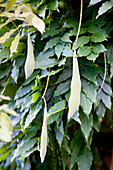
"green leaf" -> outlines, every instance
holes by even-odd
[[[83,154],[79,157],[78,164],[78,170],[90,170],[91,164],[92,166],[93,157],[92,153],[86,146],[84,150],[83,149]]]
[[[17,30],[15,29],[11,29],[10,31],[6,33],[1,37],[0,38],[0,44],[4,43],[10,36],[12,34]]]
[[[25,152],[24,151],[20,157],[20,159],[23,159],[24,157],[24,159],[29,157],[30,155],[31,154],[35,151],[39,150],[38,149],[37,145],[36,147],[34,147]]]
[[[88,43],[89,41],[89,37],[87,36],[80,36],[82,37],[78,38],[77,44],[77,48],[80,47],[84,46],[83,45]],[[75,44],[75,43],[74,42],[74,44]]]
[[[38,100],[41,95],[41,93],[40,92],[37,92],[33,93],[33,103],[34,103]]]
[[[7,19],[9,20],[5,21],[5,23],[1,24],[0,25],[0,29],[6,25],[11,22],[11,19]]]
[[[71,42],[70,37],[69,39],[70,34],[69,33],[65,33],[61,38],[62,41],[67,42]]]
[[[97,112],[95,113],[93,113],[93,126],[97,132],[99,132],[100,124],[99,118],[97,114]]]
[[[71,159],[71,163],[70,168],[72,168],[77,161],[78,161],[80,156],[82,153],[83,148],[84,146],[84,142],[81,131],[80,130],[79,128],[75,133],[75,134],[71,142],[71,146],[70,146],[73,150],[72,149]]]
[[[49,114],[47,121],[48,124],[52,124],[53,122],[58,120],[59,116],[61,116],[63,113],[63,111],[59,111],[61,112],[57,112],[53,114]]]
[[[57,84],[62,82],[70,78],[72,74],[72,72],[71,68],[67,67],[69,68],[64,69],[62,73],[60,74],[58,79],[56,83]]]
[[[94,44],[92,47],[92,51],[97,54],[101,53],[102,52],[106,51],[106,48],[101,44]]]
[[[111,97],[102,91],[101,92],[101,96],[102,100],[106,107],[110,109],[111,107]]]
[[[48,59],[40,61],[36,60],[35,64],[35,68],[45,69],[50,67],[54,67],[53,66],[58,64],[60,62],[58,61],[57,60],[53,58],[53,59],[48,58]]]
[[[25,122],[24,129],[28,127],[29,125],[35,118],[38,113],[42,108],[42,104],[39,104],[39,105],[36,103],[30,107],[30,111],[26,118]]]
[[[96,18],[97,18],[104,13],[113,7],[113,2],[109,1],[106,1],[106,2],[102,4],[102,5],[99,9],[98,14]]]
[[[11,46],[10,47],[11,55],[10,55],[11,57],[14,52],[17,52],[17,48],[19,41],[20,33],[18,33],[15,37],[13,41],[12,42]]]
[[[92,128],[93,124],[93,117],[91,113],[88,117],[83,113],[80,114],[81,126],[80,124],[81,128],[81,129],[84,135],[86,140],[88,141],[88,138]]]
[[[50,40],[46,43],[46,45],[44,49],[45,51],[50,48],[51,48],[57,44],[59,41],[60,43],[60,37],[55,37],[57,38],[54,38]]]
[[[94,74],[95,66],[94,69],[92,65],[92,67],[90,66],[83,66],[82,64],[81,71],[81,75],[90,81],[96,84],[97,86],[97,82],[95,72]]]
[[[106,110],[106,108],[102,101],[100,102],[99,103],[99,104],[97,108],[97,111],[96,112],[100,121],[102,121],[103,118],[105,114]]]
[[[102,0],[90,0],[90,2],[89,6],[93,5],[101,1]]]
[[[41,71],[37,70],[33,72],[31,76],[27,79],[26,79],[22,85],[22,86],[26,86],[27,85],[33,80],[34,80],[39,73]]]
[[[87,116],[90,114],[92,107],[92,102],[87,98],[85,94],[81,93],[80,100],[80,104],[84,112]]]
[[[95,85],[92,83],[89,84],[88,82],[85,86],[83,83],[83,90],[88,98],[92,101],[92,102],[97,103],[97,93]]]
[[[48,8],[51,10],[57,10],[58,6],[58,1],[56,0],[51,0],[53,1],[49,0],[47,4]]]
[[[111,85],[106,82],[104,82],[103,87],[102,86],[103,91],[109,95],[110,96],[112,96],[112,90]],[[98,84],[101,88],[102,83],[102,79],[100,78],[98,78]]]
[[[16,146],[16,145],[12,147],[10,147],[10,148],[6,150],[7,151],[3,153],[0,157],[0,162],[8,157],[12,151],[13,151]]]
[[[63,122],[61,122],[61,124],[59,128],[59,129],[56,130],[56,138],[60,146],[61,146],[63,140],[64,134],[63,126]]]
[[[57,88],[54,93],[54,96],[57,96],[62,94],[68,91],[70,86],[70,80],[65,81],[67,82],[61,83],[60,84]]]
[[[26,151],[29,151],[36,143],[38,141],[38,138],[36,137],[37,138],[29,139],[29,140],[27,140],[26,142],[21,143],[21,145],[14,151],[14,156],[12,158],[13,161],[18,155],[23,155],[23,153],[25,153]],[[24,151],[24,152],[23,152]]]
[[[61,111],[65,109],[66,105],[66,101],[64,100],[63,100],[59,102],[54,104],[49,110],[48,113],[48,117],[52,114],[54,114]]]
[[[91,47],[87,46],[84,46],[79,48],[77,53],[80,57],[89,55],[91,52]]]
[[[2,67],[2,69],[0,69],[0,79],[1,79],[8,74],[9,74],[10,71],[12,67],[11,63],[10,65],[4,65],[5,68]]]
[[[3,48],[5,49],[1,49],[0,52],[0,59],[3,59],[9,57],[10,53],[10,52],[9,48]]]
[[[7,2],[6,11],[7,11],[11,9],[15,3],[16,0],[9,0],[8,4]]]
[[[88,61],[89,60],[93,60],[94,61],[98,58],[99,54],[97,54],[91,53],[91,54],[87,56]]]
[[[17,99],[27,94],[32,90],[32,86],[34,86],[34,82],[32,82],[27,86],[23,87],[21,86],[17,91],[15,97],[15,99]]]
[[[31,12],[23,12],[23,14],[20,15],[22,16],[23,15],[24,18],[25,16],[25,21],[29,24],[34,26],[37,30],[39,30],[42,35],[45,29],[45,24],[42,19],[41,19],[36,15],[30,11]]]
[[[96,43],[97,42],[101,42],[105,40],[106,40],[106,38],[104,34],[100,32],[92,34],[92,36],[90,38],[91,41]]]
[[[100,27],[93,25],[91,25],[91,26],[87,28],[87,31],[90,33],[95,34],[93,33],[103,32],[103,31]]]
[[[72,57],[73,56],[73,52],[69,46],[65,46],[63,50],[63,54],[61,55],[68,57]]]
[[[46,70],[42,70],[41,75],[42,76],[39,76],[40,79],[45,77],[49,75],[49,76],[54,75],[62,70],[63,69],[59,69],[54,71],[53,69],[51,72],[49,72]]]
[[[79,112],[77,110],[73,116],[72,115],[72,119],[73,119],[79,123],[80,125],[81,123],[81,122],[79,118]]]
[[[17,69],[16,64],[11,71],[12,71],[11,77],[12,77],[15,82],[16,84],[17,82],[17,80],[19,76],[19,69]]]
[[[37,57],[36,58],[37,63],[38,61],[42,61],[48,59],[48,58],[53,56],[55,53],[54,49],[49,49],[49,50],[42,52],[41,51]]]
[[[61,54],[63,51],[63,46],[64,48],[63,44],[57,44],[55,47],[55,53],[57,56],[59,60]]]

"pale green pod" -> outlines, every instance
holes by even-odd
[[[42,128],[41,138],[40,149],[40,153],[41,163],[45,162],[44,161],[47,150],[47,107],[45,99],[44,98],[45,105],[44,112],[44,116]]]
[[[35,65],[35,61],[34,57],[33,48],[30,36],[30,34],[28,31],[28,40],[27,53],[27,58],[25,64],[25,73],[26,79],[30,77],[34,69]]]
[[[11,119],[10,118],[6,113],[2,112],[0,114],[0,140],[7,142],[10,142],[12,139],[13,128]]]
[[[73,64],[73,72],[71,84],[71,91],[69,101],[69,106],[68,119],[70,119],[74,114],[77,110],[80,104],[80,98],[81,86],[81,82],[80,78],[79,69],[78,63],[75,50],[74,49]]]

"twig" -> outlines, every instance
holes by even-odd
[[[103,87],[105,81],[106,75],[106,56],[104,51],[104,58],[105,66],[105,70],[104,77],[102,82],[101,87],[98,92],[97,94],[98,96],[101,91]]]

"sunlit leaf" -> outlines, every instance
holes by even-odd
[[[105,1],[99,9],[98,14],[96,18],[97,18],[104,13],[113,7],[113,2],[109,1],[106,1],[106,3]]]
[[[0,42],[1,44],[5,42],[10,36],[12,34],[17,30],[15,29],[11,29],[10,31],[6,33],[1,37],[0,38]]]
[[[13,41],[12,42],[10,49],[11,53],[11,55],[15,52],[17,52],[17,48],[19,41],[20,33],[18,33],[15,37]]]
[[[9,2],[7,4],[6,9],[7,11],[11,9],[15,3],[16,0],[9,0]]]

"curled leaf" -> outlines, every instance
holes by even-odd
[[[0,114],[0,140],[2,140],[6,142],[10,142],[12,140],[12,136],[11,136],[13,132],[13,128],[11,119],[10,118],[6,113],[2,112]]]
[[[71,84],[71,92],[69,100],[69,106],[68,119],[70,119],[74,114],[77,110],[79,106],[80,102],[80,98],[81,86],[81,82],[80,78],[79,71],[78,63],[75,50],[74,49],[73,64],[73,74]]]
[[[28,43],[27,54],[27,58],[25,64],[25,73],[26,79],[30,77],[34,69],[35,65],[35,61],[34,57],[33,48],[30,36],[30,34],[28,31]]]
[[[40,149],[40,153],[41,163],[45,162],[44,161],[47,150],[47,107],[46,102],[44,97],[45,106],[44,111],[44,116],[42,128],[41,139]]]

